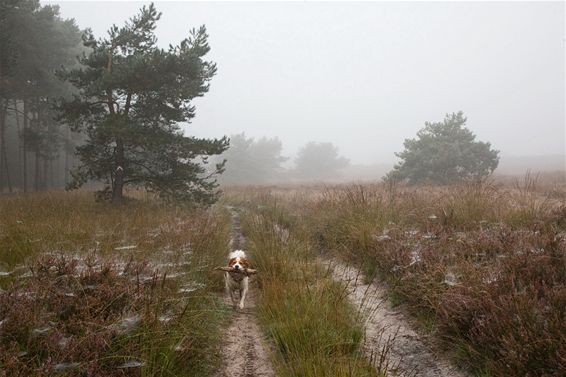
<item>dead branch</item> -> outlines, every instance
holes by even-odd
[[[239,273],[243,274],[247,276],[255,274],[257,274],[257,270],[255,269],[234,269],[230,267],[217,267],[213,269],[216,270],[234,273]]]

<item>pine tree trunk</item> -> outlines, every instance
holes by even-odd
[[[40,110],[39,98],[36,98],[36,122],[34,123],[35,129],[34,131],[35,135],[35,159],[34,182],[34,187],[36,193],[40,190],[40,152],[38,134],[40,127],[41,119],[40,114]]]
[[[116,139],[116,167],[114,183],[113,192],[113,202],[123,202],[124,168],[124,147],[122,139]]]
[[[69,181],[69,149],[68,145],[70,144],[71,140],[70,131],[69,127],[66,127],[66,139],[64,145],[64,159],[65,157],[64,164],[64,184],[65,188],[68,185]]]
[[[34,189],[37,193],[39,190],[39,178],[40,166],[39,161],[40,163],[39,155],[40,157],[39,149],[36,145],[35,153],[35,157],[34,176]]]
[[[22,135],[23,151],[23,189],[24,193],[27,192],[27,174],[28,176],[27,169],[27,145],[26,136],[28,124],[27,102],[24,98],[23,105],[23,131]]]
[[[13,191],[9,167],[8,160],[6,145],[5,140],[5,135],[2,135],[2,149],[3,159],[2,159],[4,163],[5,169],[6,182],[8,187],[8,190],[11,194]],[[0,132],[4,133],[4,129]]]
[[[61,181],[60,177],[61,177],[60,161],[61,159],[59,155],[56,160],[51,162],[50,170],[51,174],[51,186],[57,189],[61,189]]]
[[[0,111],[0,194],[4,193],[4,171],[5,143],[4,141],[5,133],[6,107],[3,102],[5,100],[2,100]]]
[[[47,157],[43,158],[43,165],[41,181],[41,187],[42,191],[46,191],[49,189],[48,180],[49,161]]]
[[[20,125],[20,119],[18,107],[18,101],[14,98],[14,109],[16,110],[14,114],[15,118],[18,138],[17,137],[18,145],[17,149],[18,153],[18,165],[17,163],[18,169],[17,174],[19,178],[17,185],[21,191],[23,185],[22,182],[22,150],[23,148],[21,142],[22,135],[22,131]]]
[[[69,181],[69,154],[68,150],[65,150],[64,170],[64,183],[65,187],[68,185]]]
[[[5,100],[5,104],[3,102],[0,117],[0,193],[3,193],[5,185],[4,178],[5,177],[9,192],[11,193],[13,191],[11,182],[10,175],[6,145],[5,128],[6,130],[6,121],[8,105],[8,100]]]
[[[12,193],[13,191],[11,179],[9,166],[8,159],[6,143],[5,135],[2,136],[3,144],[3,148],[5,168],[6,176],[8,187],[9,192]],[[7,113],[8,101],[6,101],[6,107],[4,112],[4,116],[5,117]],[[3,123],[3,129],[4,127],[3,134],[5,131],[5,118],[4,118]]]

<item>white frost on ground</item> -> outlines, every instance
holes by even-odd
[[[137,245],[129,245],[127,246],[123,246],[114,248],[114,250],[118,251],[129,250],[136,249],[137,247]]]

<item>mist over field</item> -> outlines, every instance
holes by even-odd
[[[565,2],[183,2],[0,0],[0,376],[293,377],[449,377],[566,376],[566,329]]]
[[[442,122],[446,115],[462,112],[466,120],[460,125],[475,135],[475,141],[489,143],[491,150],[498,151],[497,162],[477,174],[522,175],[527,171],[565,171],[565,11],[563,2],[438,2],[283,3],[159,2],[157,8],[161,15],[155,29],[156,47],[165,49],[190,35],[190,30],[205,24],[209,49],[205,59],[216,66],[206,91],[191,97],[192,115],[176,122],[187,136],[208,139],[232,138],[228,151],[209,160],[215,163],[227,160],[224,174],[217,177],[222,184],[322,181],[380,180],[404,159],[395,155],[404,151],[405,139],[414,139],[426,123]],[[24,147],[22,128],[25,116],[19,119],[7,108],[6,145],[7,156],[2,161],[2,187],[60,188],[71,183],[71,171],[80,164],[72,149],[83,142],[82,135],[60,130],[57,135],[31,136],[46,143],[33,153],[33,139]],[[105,38],[112,25],[121,25],[149,2],[45,1],[40,4],[58,6],[61,20],[72,19],[77,29],[74,47],[66,48],[67,62],[56,62],[54,67],[68,64],[83,47],[78,39],[80,30],[89,28],[95,38]],[[324,150],[305,149],[309,144]],[[323,166],[314,160],[331,161]]]
[[[205,24],[210,35],[210,58],[219,65],[207,96],[196,100],[197,115],[185,131],[202,137],[217,137],[245,132],[250,137],[279,137],[283,145],[282,154],[293,159],[300,148],[309,141],[334,143],[353,165],[393,164],[405,138],[413,137],[426,121],[440,121],[446,113],[463,111],[469,119],[467,125],[481,140],[491,142],[501,153],[502,161],[533,156],[564,155],[564,45],[564,6],[563,2],[441,3],[209,3],[164,2],[158,4],[163,16],[156,30],[159,45],[165,46],[184,37],[190,27]],[[81,27],[90,27],[101,37],[113,23],[121,24],[144,3],[130,2],[102,3],[101,2],[58,2],[63,17],[76,19]]]

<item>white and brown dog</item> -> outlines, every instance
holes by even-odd
[[[225,272],[225,285],[227,293],[230,295],[234,308],[239,307],[240,309],[244,309],[244,303],[248,289],[249,277],[245,274],[233,272]],[[240,250],[235,250],[229,254],[229,260],[228,267],[229,267],[235,270],[244,270],[250,267],[244,251]],[[238,305],[235,292],[239,290],[240,298]]]

